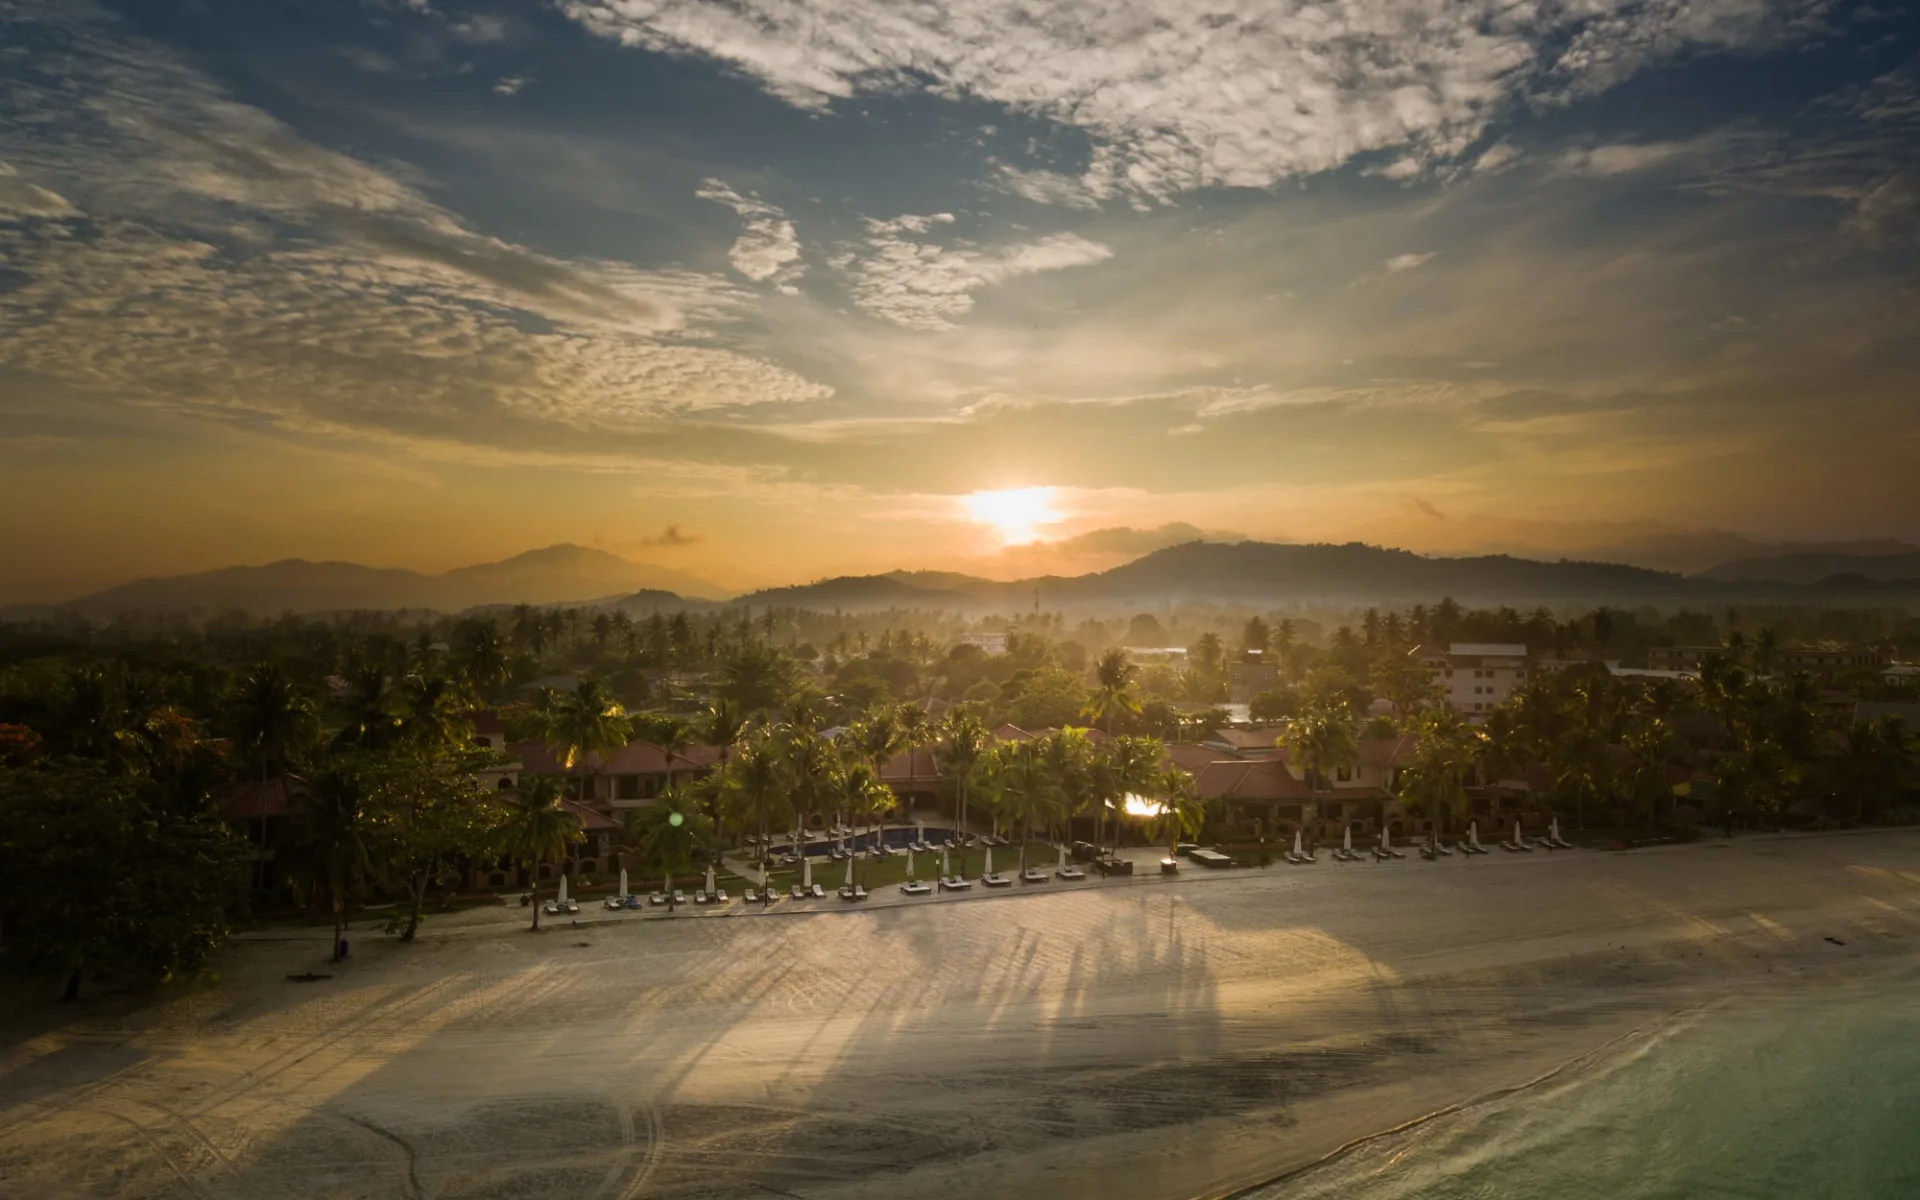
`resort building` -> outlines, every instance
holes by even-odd
[[[971,632],[962,635],[960,643],[976,647],[989,655],[1004,655],[1007,651],[1010,634],[1007,630],[987,632]]]
[[[1259,656],[1259,652],[1253,652],[1253,656],[1245,660],[1232,661],[1228,665],[1228,701],[1233,704],[1248,704],[1255,695],[1271,690],[1277,686],[1279,681],[1279,670],[1277,662],[1267,661]]]
[[[1444,651],[1434,647],[1417,647],[1411,653],[1428,668],[1443,700],[1455,710],[1476,720],[1523,688],[1528,676],[1528,651],[1526,645],[1515,643],[1452,643]]]

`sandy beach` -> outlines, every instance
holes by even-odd
[[[218,977],[144,1005],[106,999],[59,1025],[8,1036],[0,1056],[0,1194],[25,1197],[584,1198],[803,1196],[807,1198],[1087,1195],[1154,1200],[1227,1194],[1308,1164],[1346,1141],[1541,1074],[1710,1005],[1765,989],[1816,989],[1904,966],[1920,941],[1920,834],[1901,833],[1745,840],[1622,854],[1588,852],[1259,870],[1079,891],[802,915],[631,921],[549,929],[451,924],[410,947],[358,933],[352,961],[330,968],[314,939],[245,941],[222,954]],[[284,978],[311,967],[335,978],[305,985]],[[19,1011],[15,1025],[65,1015]]]

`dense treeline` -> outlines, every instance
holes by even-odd
[[[1166,767],[1161,745],[1218,728],[1229,680],[1249,663],[1273,664],[1275,683],[1254,699],[1255,717],[1288,722],[1281,738],[1317,788],[1351,760],[1362,737],[1407,734],[1415,740],[1400,796],[1442,823],[1488,785],[1526,777],[1531,801],[1583,823],[1661,825],[1692,809],[1728,823],[1889,818],[1915,780],[1913,732],[1893,721],[1853,724],[1849,699],[1914,699],[1910,684],[1868,673],[1814,683],[1772,670],[1772,654],[1811,635],[1907,638],[1913,624],[1900,614],[1470,611],[1445,600],[1431,607],[1312,616],[1196,608],[1106,622],[1037,614],[1013,622],[1004,655],[955,641],[967,625],[943,614],[665,613],[519,608],[490,615],[358,614],[326,620],[225,618],[200,625],[0,626],[0,930],[10,962],[63,971],[71,994],[89,969],[164,977],[194,970],[249,906],[274,897],[339,920],[355,897],[392,901],[396,935],[413,937],[429,896],[478,864],[512,864],[534,883],[581,842],[581,814],[562,802],[577,781],[531,778],[504,794],[475,781],[498,757],[476,748],[465,713],[490,708],[568,765],[637,737],[666,747],[718,746],[717,769],[691,773],[658,804],[630,811],[613,841],[634,861],[675,873],[750,832],[777,832],[813,814],[885,817],[894,796],[880,776],[890,758],[914,747],[932,751],[945,804],[1027,838],[1058,835],[1078,817],[1110,840],[1126,822],[1174,836],[1201,820],[1191,781]],[[1476,726],[1439,706],[1412,646],[1453,640],[1522,641],[1554,665]],[[1590,659],[1624,658],[1657,641],[1723,646],[1694,681],[1621,679]],[[996,741],[987,732],[1004,721],[1047,734],[1031,740]],[[252,787],[240,824],[219,819],[220,803]],[[262,844],[275,802],[291,832],[271,848]],[[1182,648],[1179,654],[1120,653],[1116,645]]]

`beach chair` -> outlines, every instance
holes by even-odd
[[[718,904],[728,904],[730,899],[726,890],[717,888],[712,894],[712,902]]]
[[[675,905],[684,905],[688,902],[683,891],[679,889],[674,889],[672,893],[673,901]]]
[[[826,895],[824,888],[821,884],[816,883],[812,885],[810,892],[812,898],[817,899],[824,899]]]
[[[755,888],[749,887],[744,892],[744,901],[749,904],[759,902],[760,897],[758,892]]]
[[[802,900],[807,898],[809,893],[801,884],[795,883],[790,890],[790,898],[794,900]]]

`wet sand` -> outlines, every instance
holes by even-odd
[[[1588,852],[1244,871],[1162,883],[802,915],[616,922],[544,932],[468,924],[405,946],[360,936],[353,962],[328,968],[316,940],[249,941],[224,955],[219,978],[140,1007],[108,1002],[33,1036],[9,1034],[0,1050],[0,1196],[594,1199],[1091,1195],[1143,1200],[1224,1194],[1308,1163],[1344,1141],[1505,1086],[1734,994],[1840,985],[1903,963],[1920,940],[1920,834],[1744,840],[1620,855]],[[291,984],[286,973],[331,969],[331,981]]]

